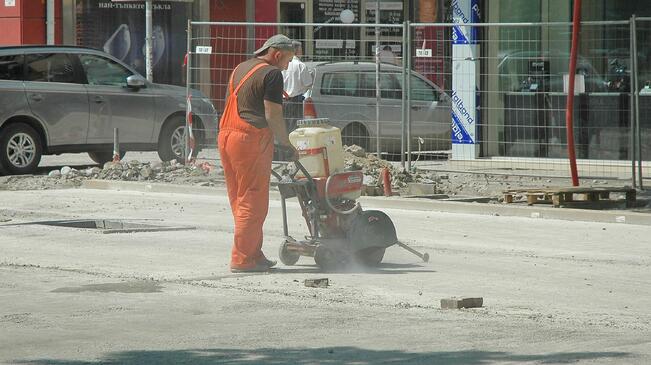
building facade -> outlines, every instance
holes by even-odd
[[[571,34],[571,27],[539,24],[572,21],[573,0],[380,0],[380,22],[400,24],[407,20],[418,23],[450,23],[455,21],[455,10],[462,4],[472,3],[478,11],[478,21],[484,23],[534,23],[539,25],[481,27],[477,32],[477,40],[476,77],[472,84],[478,92],[475,108],[477,124],[475,149],[466,158],[501,156],[522,157],[563,158],[565,93],[563,78],[567,71]],[[585,25],[582,30],[579,63],[583,92],[577,97],[576,120],[578,158],[621,160],[632,158],[629,143],[632,126],[630,92],[631,59],[629,26],[620,24]],[[154,81],[175,84],[184,84],[183,60],[186,52],[187,20],[262,23],[338,23],[343,10],[352,10],[354,23],[374,23],[378,0],[195,0],[189,3],[154,1]],[[56,43],[87,46],[105,50],[144,73],[144,1],[114,2],[110,0],[56,0]],[[225,84],[230,69],[245,56],[250,56],[267,35],[279,32],[304,41],[305,59],[362,60],[372,58],[375,33],[372,27],[351,29],[291,25],[276,27],[256,26],[243,42],[221,41],[212,34],[214,46],[227,56],[211,61],[210,68],[219,69],[208,76],[216,86]],[[433,50],[432,57],[412,59],[413,68],[452,94],[455,90],[454,82],[461,74],[453,68],[454,35],[450,27],[422,27],[414,30],[412,47]],[[45,43],[46,25],[46,0],[1,0],[0,7],[0,45]],[[651,2],[642,0],[583,0],[582,21],[617,21],[651,16]],[[637,75],[641,86],[651,82],[651,22],[641,22],[636,33],[638,61]],[[387,45],[399,60],[403,58],[402,29],[392,28],[382,32],[382,45]],[[640,110],[643,141],[650,137],[651,96],[641,95]],[[210,92],[217,100],[223,96],[223,89]],[[651,151],[644,146],[643,155],[650,159]]]

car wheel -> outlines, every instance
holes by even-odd
[[[181,115],[173,118],[167,123],[166,123],[161,131],[158,144],[158,153],[160,160],[165,161],[176,160],[181,163],[185,162],[184,152],[185,138],[185,119]],[[192,157],[197,157],[200,147],[197,145],[194,151]],[[197,141],[201,140],[197,137]]]
[[[366,151],[368,151],[369,143],[369,136],[368,132],[366,128],[363,124],[357,123],[353,123],[346,126],[342,131],[342,144],[347,146],[356,145],[363,148]]]
[[[43,146],[39,135],[33,128],[26,124],[20,123],[16,124],[12,124],[3,129],[0,138],[0,164],[5,172],[9,174],[25,174],[32,173],[37,167],[40,162],[43,150]]]
[[[104,165],[104,164],[113,160],[113,152],[101,151],[97,152],[88,152],[89,157],[96,163],[100,165]],[[125,157],[126,151],[121,151],[120,154],[120,158],[121,160]]]

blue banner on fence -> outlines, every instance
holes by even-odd
[[[452,39],[453,44],[477,44],[478,38],[477,27],[464,25],[470,23],[477,23],[480,21],[479,0],[453,0],[451,5],[453,16],[453,22],[455,25],[453,26]]]
[[[473,139],[468,132],[464,127],[459,118],[453,110],[451,113],[452,119],[451,138],[453,144],[473,144],[475,143]]]

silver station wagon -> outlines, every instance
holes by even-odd
[[[317,118],[329,118],[331,124],[342,130],[342,142],[347,145],[356,144],[370,151],[375,151],[377,131],[376,114],[376,97],[375,62],[337,62],[331,63],[305,62],[314,79],[312,89],[306,93],[306,100],[311,99]],[[451,145],[451,105],[449,96],[436,85],[421,75],[412,71],[411,76],[411,89],[412,151],[448,150]],[[380,151],[399,155],[401,148],[402,122],[402,67],[383,63],[380,70],[380,88],[381,92],[380,115]]]
[[[22,46],[18,47],[0,47],[0,169],[9,174],[23,174],[32,172],[38,165],[42,155],[86,152],[97,164],[112,160],[114,128],[118,128],[121,154],[127,151],[157,151],[162,160],[182,159],[185,128],[186,89],[182,87],[151,83],[133,69],[106,53],[88,48],[61,46]],[[199,146],[205,139],[215,139],[217,127],[217,113],[208,98],[196,90],[192,90],[192,109],[195,114],[193,121]]]

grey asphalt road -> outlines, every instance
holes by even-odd
[[[580,222],[397,209],[390,199],[374,203],[393,218],[401,240],[431,255],[429,264],[396,247],[388,249],[383,266],[374,270],[358,268],[346,272],[320,273],[310,258],[302,258],[296,267],[281,266],[271,274],[231,274],[228,269],[232,224],[225,191],[216,189],[213,196],[76,189],[43,191],[0,191],[0,363],[15,364],[416,364],[651,364],[651,250],[651,227],[626,224]],[[35,222],[72,219],[109,219],[168,226],[194,226],[196,230],[105,234],[93,230],[30,224]],[[278,201],[272,199],[265,229],[265,252],[274,258],[283,233]],[[442,311],[438,301],[451,296],[483,296],[484,308]],[[297,236],[306,229],[296,203],[290,203],[290,231]],[[329,288],[306,288],[304,279],[329,277]]]

